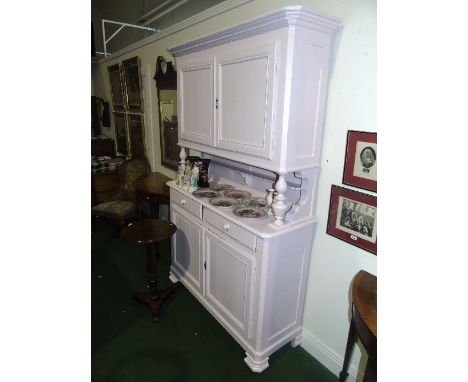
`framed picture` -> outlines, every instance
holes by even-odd
[[[125,91],[124,94],[128,112],[143,113],[143,99],[141,91],[140,61],[138,57],[134,57],[127,60],[122,61],[123,71],[123,78],[125,86],[124,87]]]
[[[117,146],[117,152],[126,156],[129,154],[128,147],[127,119],[125,113],[114,113],[115,134]]]
[[[328,234],[377,255],[377,197],[352,190],[334,185],[332,185],[331,190],[330,202],[327,229]]]
[[[377,192],[377,133],[354,131],[348,131],[343,178],[343,184],[345,184],[375,192]]]
[[[135,114],[128,114],[128,126],[130,146],[130,155],[132,158],[145,157],[144,130],[143,115]]]
[[[108,67],[110,86],[112,98],[113,108],[114,111],[124,111],[125,109],[124,95],[121,72],[120,69],[120,64],[116,64]]]

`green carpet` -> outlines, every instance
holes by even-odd
[[[92,382],[136,382],[233,381],[309,381],[326,382],[339,380],[301,347],[293,348],[288,344],[269,357],[269,368],[259,374],[253,373],[244,362],[245,353],[237,343],[207,311],[180,283],[176,284],[176,296],[166,302],[162,309],[160,322],[154,323],[146,306],[133,302],[131,296],[133,291],[145,291],[145,249],[119,239],[116,228],[101,226],[92,236]],[[171,284],[168,278],[170,261],[169,244],[169,240],[160,245],[161,256],[158,262],[159,272],[159,289]]]

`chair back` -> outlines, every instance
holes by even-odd
[[[124,199],[128,200],[135,201],[135,190],[134,183],[138,178],[149,175],[151,172],[151,168],[149,163],[147,159],[143,157],[128,160],[120,166],[119,170],[119,174],[121,182]]]

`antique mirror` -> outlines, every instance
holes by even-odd
[[[158,56],[156,63],[156,73],[154,78],[156,83],[158,102],[160,132],[161,152],[161,164],[164,166],[177,171],[180,150],[177,144],[178,138],[177,99],[177,76],[174,70],[171,62],[166,62],[162,56]]]

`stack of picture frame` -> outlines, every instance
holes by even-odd
[[[115,133],[117,148],[117,152],[122,155],[133,158],[145,156],[144,119],[143,101],[140,68],[140,61],[138,57],[133,57],[122,62],[109,66],[108,71],[112,98]]]
[[[330,235],[377,255],[377,197],[372,195],[332,184],[331,191],[328,220],[326,233]],[[356,131],[350,130],[347,135],[347,140],[343,174],[343,184],[377,193],[377,133]]]

